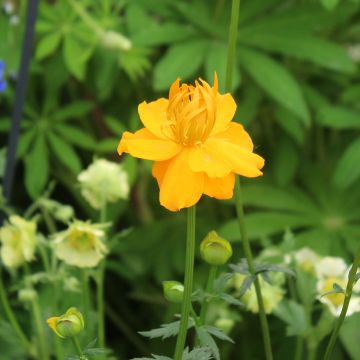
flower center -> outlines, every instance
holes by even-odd
[[[70,246],[74,249],[78,250],[79,251],[86,251],[91,250],[94,248],[94,244],[95,242],[94,237],[90,234],[86,232],[83,232],[76,230],[70,235],[69,240]]]
[[[179,79],[170,87],[169,99],[169,103],[167,111],[167,120],[162,129],[164,134],[169,138],[185,146],[198,144],[204,142],[209,135],[215,123],[216,106],[217,84],[212,88],[204,81],[200,80],[201,84],[196,80],[195,86],[185,84],[179,85]]]
[[[330,277],[325,280],[323,288],[321,292],[324,293],[328,292],[333,290],[333,284],[336,283],[345,289],[346,285],[346,281],[343,279],[334,277]],[[327,299],[334,305],[338,307],[342,305],[344,300],[344,296],[346,296],[342,293],[333,293],[335,294],[326,295]]]

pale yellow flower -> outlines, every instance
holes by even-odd
[[[89,224],[91,223],[76,220],[69,225],[68,229],[55,235],[54,240],[54,250],[57,257],[65,262],[65,263],[82,268],[88,268],[97,266],[98,264],[104,257],[107,252],[107,248],[103,241],[105,234],[103,224]]]
[[[2,243],[1,252],[1,258],[5,266],[11,268],[15,268],[34,259],[34,255],[37,242],[36,235],[36,223],[32,221],[28,221],[16,215],[12,215],[9,219],[8,223],[0,229],[0,242]]]
[[[315,272],[315,267],[320,258],[315,252],[310,249],[306,247],[303,248],[295,252],[294,257],[294,259],[296,263],[300,268],[306,272],[314,274]]]
[[[127,199],[129,194],[130,189],[127,172],[123,169],[122,165],[103,159],[96,159],[89,167],[78,175],[78,180],[81,187],[81,193],[94,209],[100,209],[104,201],[105,202],[115,202],[121,199]]]
[[[283,298],[285,291],[278,284],[279,279],[270,284],[264,280],[260,275],[258,278],[260,283],[264,304],[266,314],[270,314],[276,307]],[[258,313],[259,311],[258,303],[254,284],[253,283],[240,300],[245,304],[246,309],[254,313]],[[233,280],[234,287],[239,291],[246,276],[235,272]],[[270,279],[272,275],[271,273]]]
[[[347,265],[343,259],[338,257],[325,257],[316,264],[316,272],[318,280],[317,283],[317,290],[319,297],[318,296],[319,301],[326,305],[334,316],[340,316],[341,311],[345,296],[343,293],[335,293],[324,295],[328,292],[332,292],[334,283],[338,284],[341,288],[345,289],[347,285],[349,269]],[[351,298],[346,316],[350,316],[356,312],[360,312],[360,297],[353,293]],[[357,290],[357,286],[355,286],[355,290]]]

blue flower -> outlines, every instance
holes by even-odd
[[[5,62],[2,60],[0,60],[0,93],[6,91],[7,85],[7,83],[4,78]]]

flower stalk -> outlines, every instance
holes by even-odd
[[[31,347],[31,344],[18,322],[12,310],[8,300],[7,296],[2,279],[1,268],[0,266],[0,297],[1,303],[3,307],[4,312],[7,318],[14,330],[17,335],[18,336],[23,347],[27,352],[29,352]]]
[[[225,91],[231,91],[232,75],[234,64],[237,37],[240,6],[240,0],[232,0],[231,18],[229,32],[229,41],[227,59],[226,77],[225,86]],[[255,276],[255,271],[252,253],[246,231],[244,219],[244,211],[241,193],[240,180],[238,176],[236,176],[235,185],[235,197],[237,216],[238,218],[243,248],[248,264],[250,273]],[[264,343],[264,347],[267,360],[272,360],[272,354],[269,330],[264,305],[260,284],[257,276],[254,283],[259,309],[259,314]]]
[[[353,264],[349,273],[348,280],[345,292],[345,296],[341,312],[339,317],[336,323],[330,339],[324,356],[324,360],[330,359],[331,354],[334,347],[342,325],[346,316],[347,311],[349,306],[352,294],[353,288],[357,280],[357,274],[360,264],[360,248],[355,257]]]
[[[197,207],[193,206],[187,209],[187,235],[186,248],[185,267],[184,290],[184,295],[182,304],[180,326],[175,349],[174,360],[181,360],[185,344],[186,336],[187,332],[189,315],[191,307],[191,298],[193,283],[194,264],[195,250],[195,234],[196,212],[196,208]]]
[[[211,294],[213,290],[213,286],[215,278],[216,278],[217,270],[218,267],[214,265],[213,264],[210,268],[209,274],[206,287],[206,294]],[[207,311],[210,301],[211,300],[205,298],[201,308],[200,315],[200,322],[203,326],[204,325],[206,321],[206,317]]]

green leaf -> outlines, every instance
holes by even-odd
[[[71,74],[75,76],[79,80],[84,80],[87,62],[92,54],[94,50],[95,40],[95,34],[87,29],[80,26],[72,28],[72,31],[68,33],[64,40],[64,44],[63,51],[64,61]]]
[[[270,57],[260,52],[241,47],[239,55],[241,63],[244,68],[259,86],[271,97],[300,118],[303,122],[305,126],[309,126],[310,122],[309,112],[299,85],[288,70]]]
[[[33,129],[31,129],[21,134],[17,148],[17,157],[20,158],[24,157],[24,156],[27,152],[30,146],[36,135],[36,131]]]
[[[230,342],[234,344],[235,342],[221,330],[213,326],[208,325],[204,325],[206,331],[218,339]]]
[[[48,180],[49,176],[48,151],[44,135],[40,133],[36,138],[33,147],[25,157],[25,185],[28,192],[30,196],[34,199],[39,197],[45,186]]]
[[[360,139],[357,139],[350,143],[343,153],[338,162],[333,176],[333,183],[338,187],[342,189],[346,188],[353,184],[360,176]]]
[[[153,329],[149,331],[145,331],[139,332],[139,334],[145,337],[147,337],[151,339],[156,338],[160,338],[163,340],[170,337],[175,336],[177,335],[179,331],[180,321],[176,321],[169,323],[160,325],[160,328]],[[193,327],[194,323],[192,318],[189,318],[188,329]]]
[[[209,47],[207,54],[205,58],[205,69],[206,79],[208,82],[212,82],[214,77],[214,72],[216,71],[218,76],[219,86],[219,90],[221,93],[225,92],[226,67],[227,65],[227,44],[220,42],[212,42]],[[232,91],[236,90],[240,83],[240,75],[239,68],[235,62],[233,67],[232,84]]]
[[[348,74],[352,74],[356,71],[356,67],[344,48],[332,42],[315,37],[310,35],[287,32],[282,30],[280,31],[257,33],[241,39],[241,42],[245,44],[257,47],[264,50],[273,51],[298,58],[298,59],[310,61],[317,65],[333,70],[343,72]]]
[[[211,350],[216,360],[220,360],[220,356],[219,349],[216,343],[211,335],[210,335],[205,326],[199,326],[201,327],[196,327],[196,332],[199,339],[201,345],[205,347],[209,347]]]
[[[206,51],[208,44],[206,40],[198,39],[174,45],[169,48],[166,53],[155,66],[154,73],[154,78],[153,82],[155,90],[163,90],[168,89],[171,84],[179,77],[185,80],[187,80],[196,73],[205,59]]]
[[[57,110],[56,113],[53,114],[53,118],[56,120],[61,121],[70,119],[74,119],[85,116],[89,113],[93,106],[94,105],[87,101],[78,100],[80,101],[75,101],[71,103],[68,105],[62,106],[62,108]]]
[[[170,44],[174,44],[175,42],[184,41],[192,38],[197,35],[197,34],[193,27],[184,24],[180,24],[169,22],[161,25],[154,26],[150,28],[143,28],[143,31],[136,33],[132,38],[134,45],[139,46],[156,46]]]
[[[96,143],[95,139],[87,133],[73,126],[65,124],[58,124],[55,128],[56,132],[69,142],[82,148],[89,150],[94,150]]]
[[[360,313],[354,313],[351,317],[347,317],[342,326],[340,330],[340,339],[342,344],[346,350],[349,354],[352,360],[360,360],[360,354],[359,350],[360,336],[359,328],[360,318]]]
[[[243,92],[242,96],[239,101],[236,112],[235,117],[236,121],[238,121],[245,126],[249,126],[251,122],[255,119],[260,109],[261,101],[263,98],[263,94],[261,90],[255,85],[249,84]]]
[[[334,10],[337,5],[338,5],[339,1],[340,0],[320,0],[320,1],[324,8],[330,11]]]
[[[297,144],[302,145],[304,142],[305,135],[304,131],[304,127],[301,120],[288,110],[281,106],[276,108],[274,119],[277,123]]]
[[[299,212],[313,216],[316,215],[321,216],[321,212],[311,198],[303,191],[293,188],[282,189],[282,188],[271,185],[263,184],[259,184],[255,185],[244,185],[244,205],[253,206],[261,208],[277,210],[283,210],[291,212]]]
[[[336,129],[356,129],[360,128],[360,113],[348,108],[343,107],[339,106],[328,106],[324,107],[320,110],[316,119],[319,124]]]
[[[221,293],[220,295],[219,293],[219,298],[223,300],[229,304],[232,305],[239,306],[243,306],[243,303],[237,299],[233,296],[229,294],[225,293]]]
[[[48,55],[52,54],[59,45],[62,37],[62,33],[60,32],[54,32],[46,34],[44,37],[42,37],[37,46],[36,50],[36,54],[35,56],[37,60],[40,60],[48,56]]]
[[[294,177],[298,169],[299,163],[299,154],[298,150],[290,139],[284,136],[278,140],[274,152],[274,157],[272,160],[272,173],[274,177],[277,184],[281,186],[285,186],[290,184]]]
[[[296,277],[296,275],[294,271],[286,267],[281,266],[274,264],[257,264],[255,267],[255,273],[258,274],[264,272],[279,272],[284,273],[293,277]]]
[[[308,326],[305,312],[304,307],[291,300],[283,300],[274,310],[274,315],[281,319],[288,325],[286,330],[287,336],[291,336],[298,335],[302,336],[306,334],[308,330]]]
[[[98,142],[95,149],[95,152],[100,153],[114,153],[114,155],[117,151],[117,147],[119,142],[119,138],[107,138],[109,139],[105,139]]]
[[[55,155],[58,160],[65,166],[75,174],[78,174],[81,170],[82,166],[79,157],[72,147],[64,141],[59,137],[53,133],[48,134],[48,138],[51,148]]]
[[[107,126],[112,132],[120,137],[120,136],[126,129],[123,123],[118,119],[112,116],[108,116],[110,115],[107,116],[106,115],[104,120]]]
[[[248,236],[251,240],[282,233],[287,228],[296,228],[313,225],[316,220],[311,218],[311,217],[294,214],[270,212],[258,212],[256,213],[251,213],[246,216],[245,222],[248,232]],[[239,227],[237,218],[229,221],[219,228],[218,231],[219,235],[231,241],[240,241],[240,236]]]

